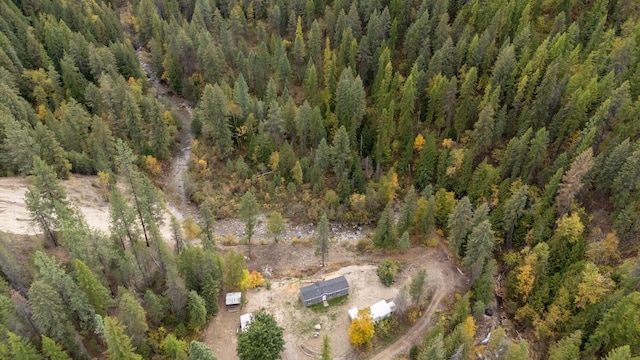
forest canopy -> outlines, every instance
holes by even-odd
[[[269,211],[296,221],[362,223],[376,223],[373,246],[384,250],[429,244],[436,232],[446,237],[451,256],[471,278],[471,292],[457,318],[428,333],[421,355],[433,359],[473,353],[467,338],[471,308],[480,315],[498,294],[505,311],[528,341],[509,348],[510,358],[640,357],[638,240],[640,225],[640,3],[632,0],[422,0],[150,0],[122,1],[0,0],[0,176],[32,176],[25,202],[48,243],[64,249],[70,263],[37,251],[28,267],[10,259],[10,234],[0,234],[0,358],[54,358],[53,353],[84,359],[103,352],[114,358],[187,355],[189,344],[179,337],[199,330],[218,309],[217,299],[230,266],[217,251],[210,230],[215,218],[238,217],[245,221],[249,246],[258,213]],[[189,199],[201,207],[202,247],[185,246],[178,236],[171,250],[160,234],[162,173],[176,150],[181,129],[194,136],[184,185]],[[60,181],[73,174],[97,175],[107,189],[112,223],[110,235],[93,231],[67,198]],[[194,111],[187,130],[175,105],[159,95],[153,83],[164,83]],[[190,348],[206,352],[196,341]]]

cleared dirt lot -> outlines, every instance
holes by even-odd
[[[361,260],[352,253],[351,259],[352,265],[345,266],[331,272],[324,273],[325,279],[345,275],[350,285],[350,295],[345,303],[330,307],[324,312],[316,312],[301,305],[298,295],[300,287],[322,279],[322,273],[300,279],[292,277],[280,279],[272,279],[272,292],[263,289],[250,291],[246,294],[248,302],[245,308],[238,312],[229,312],[222,310],[212,321],[205,335],[205,343],[211,347],[220,360],[229,360],[236,359],[236,337],[235,332],[239,324],[239,315],[263,308],[274,315],[280,326],[285,329],[286,348],[282,355],[284,360],[310,359],[314,352],[320,353],[322,338],[326,333],[331,340],[332,356],[336,359],[358,359],[373,356],[374,352],[367,354],[358,354],[349,343],[347,332],[350,322],[347,311],[351,307],[365,308],[382,299],[391,300],[396,297],[401,287],[409,283],[412,277],[421,269],[426,269],[428,274],[427,292],[440,291],[438,300],[450,298],[458,288],[464,285],[464,279],[448,261],[445,253],[440,249],[414,248],[411,252],[411,256],[404,254],[387,254],[392,258],[402,261],[404,265],[394,285],[389,288],[382,286],[376,274],[375,262],[383,260],[384,256],[368,258],[369,263],[358,265]],[[333,261],[342,262],[349,252],[340,246]],[[314,337],[313,325],[320,324],[322,328],[318,337]],[[294,253],[298,256],[306,248],[299,246]],[[259,247],[259,251],[266,251],[266,247]],[[399,351],[405,348],[405,344],[401,344]],[[255,254],[254,259],[261,255]]]

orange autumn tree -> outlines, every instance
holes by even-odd
[[[348,334],[353,345],[362,347],[369,346],[374,334],[374,323],[372,318],[370,315],[370,308],[358,310],[358,316],[352,321],[350,326],[348,330]]]
[[[240,285],[241,290],[251,289],[255,288],[264,284],[264,279],[261,273],[254,270],[250,273],[247,269],[244,268]]]

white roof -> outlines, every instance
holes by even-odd
[[[391,306],[389,305],[393,304],[393,308],[395,308],[395,304],[392,302],[388,303],[384,300],[382,300],[370,306],[371,314],[371,316],[374,320],[383,318],[387,316],[393,311]]]
[[[226,305],[239,305],[241,302],[241,292],[234,292],[232,293],[227,293],[226,296]]]
[[[396,310],[396,306],[393,301],[387,302],[384,300],[380,300],[380,301],[370,306],[370,317],[376,322],[382,319],[387,317]],[[359,310],[355,307],[348,310],[349,317],[352,321],[358,316]]]
[[[252,313],[248,313],[240,316],[241,329],[242,331],[246,331],[253,318],[253,314]]]

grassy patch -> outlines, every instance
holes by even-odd
[[[315,325],[320,323],[319,317],[313,317],[309,319],[303,320],[302,319],[297,321],[296,322],[294,326],[296,331],[300,334],[304,335],[309,334],[314,331],[315,331],[314,327]]]
[[[346,303],[348,298],[348,295],[344,295],[339,297],[328,300],[329,307],[324,307],[323,303],[322,302],[309,306],[308,308],[317,313],[327,313],[331,307],[342,305]]]

